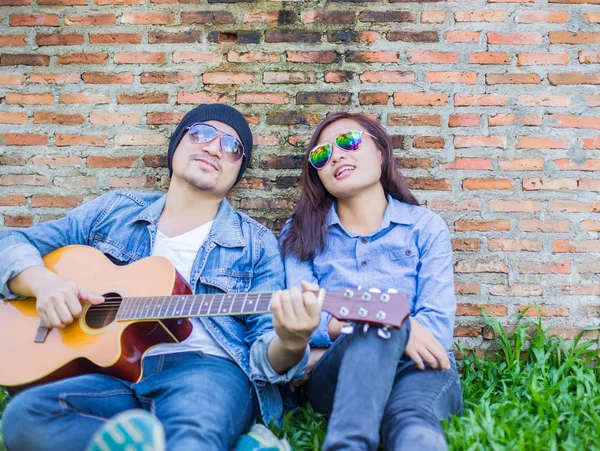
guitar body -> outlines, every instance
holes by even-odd
[[[168,260],[162,257],[150,257],[126,266],[116,266],[99,251],[88,246],[68,246],[54,251],[43,258],[45,266],[63,278],[77,282],[93,292],[111,299],[97,306],[85,304],[81,316],[63,329],[50,329],[42,343],[34,342],[41,324],[36,309],[36,299],[28,299],[0,302],[0,384],[14,391],[33,385],[85,373],[106,373],[133,382],[141,379],[141,360],[147,350],[158,344],[179,342],[188,337],[192,330],[190,319],[175,319],[143,321],[115,321],[114,316],[121,297],[167,296],[181,294],[192,294],[190,288]]]

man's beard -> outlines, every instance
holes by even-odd
[[[199,168],[191,168],[191,161],[186,167],[181,177],[184,181],[188,183],[200,191],[204,191],[211,192],[215,190],[217,186],[218,181],[218,177],[213,179],[208,179],[203,176],[204,169],[197,170]]]

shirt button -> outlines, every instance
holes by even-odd
[[[365,267],[367,265],[367,261],[363,260],[362,262],[361,260],[361,266]]]
[[[409,249],[410,250],[406,250],[405,253],[408,257],[409,256],[412,255],[412,251]]]
[[[367,239],[363,237],[361,240],[362,243],[365,244],[367,243]]]

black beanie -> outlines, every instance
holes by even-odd
[[[238,134],[244,147],[245,153],[235,184],[239,182],[250,163],[253,143],[252,136],[249,126],[242,114],[233,107],[223,104],[202,104],[187,112],[175,130],[170,139],[168,154],[168,162],[169,176],[172,176],[172,162],[174,153],[181,140],[191,125],[197,122],[205,122],[211,120],[219,121],[232,127]]]

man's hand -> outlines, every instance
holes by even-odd
[[[411,316],[411,330],[408,343],[405,352],[420,370],[425,370],[424,361],[428,363],[431,368],[443,370],[442,371],[450,369],[450,363],[446,351],[430,331],[413,318]]]
[[[36,297],[36,308],[42,322],[47,328],[62,328],[73,322],[74,319],[80,316],[82,309],[81,301],[87,301],[93,304],[99,304],[104,302],[104,298],[94,294],[80,285],[72,281],[65,280],[57,277],[56,279],[46,281],[38,286]]]
[[[274,328],[283,346],[291,351],[304,350],[310,339],[311,334],[319,324],[322,305],[319,302],[315,293],[319,289],[318,285],[302,282],[302,291],[298,288],[294,288],[277,292],[273,294],[271,302],[274,319]]]
[[[290,390],[293,392],[299,387],[301,386],[309,379],[316,364],[327,350],[326,348],[312,348],[310,351],[309,359],[305,370],[304,375],[301,379],[297,379],[290,382]]]

